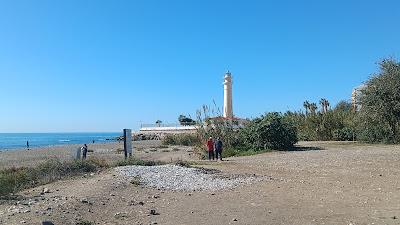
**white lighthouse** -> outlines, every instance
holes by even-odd
[[[224,109],[223,116],[226,118],[233,119],[234,115],[233,114],[232,95],[232,76],[230,72],[228,70],[224,76]]]

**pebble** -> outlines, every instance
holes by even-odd
[[[156,211],[155,209],[151,209],[150,211],[150,215],[159,215]]]
[[[203,169],[182,167],[174,165],[162,165],[160,166],[128,166],[115,168],[117,172],[124,176],[131,177],[141,177],[140,181],[146,186],[160,189],[165,189],[177,191],[199,191],[231,189],[243,184],[250,184],[254,182],[262,180],[263,179],[252,176],[248,177],[240,176],[235,176],[234,178],[230,178],[221,177],[213,173],[205,173]]]
[[[50,193],[50,189],[46,188],[44,188],[41,193],[41,195],[43,195],[47,193]]]

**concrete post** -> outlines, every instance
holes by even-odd
[[[223,115],[225,118],[229,118],[231,119],[233,118],[233,114],[232,95],[232,77],[230,72],[229,71],[225,73],[224,80],[224,110]]]

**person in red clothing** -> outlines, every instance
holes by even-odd
[[[211,160],[211,157],[213,161],[214,159],[214,142],[212,138],[213,137],[210,137],[207,142],[208,154],[209,160]]]

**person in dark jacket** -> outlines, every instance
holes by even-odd
[[[84,161],[86,159],[88,150],[88,147],[85,143],[84,146],[82,148],[83,157],[82,158]]]
[[[216,142],[215,143],[215,148],[216,158],[218,161],[218,155],[220,159],[222,161],[223,161],[222,156],[223,147],[223,143],[219,137],[218,137]]]

